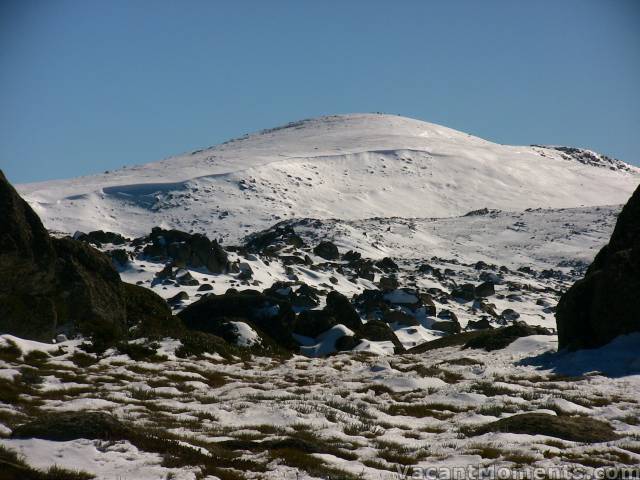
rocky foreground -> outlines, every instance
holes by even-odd
[[[395,478],[399,468],[409,476],[422,467],[508,467],[520,471],[536,467],[561,469],[566,474],[596,467],[630,468],[640,463],[639,376],[628,376],[628,370],[638,371],[639,335],[628,337],[597,350],[558,354],[555,336],[521,337],[503,349],[491,350],[447,346],[419,353],[382,357],[368,353],[343,353],[319,359],[249,355],[225,358],[219,354],[206,353],[204,345],[165,339],[154,344],[131,343],[124,352],[115,348],[99,354],[88,352],[79,339],[55,345],[32,343],[3,335],[0,421],[4,463],[12,451],[24,456],[24,461],[34,468],[60,467],[88,472],[99,478],[174,479],[304,478],[365,479]],[[15,467],[15,478],[27,478],[24,467]],[[90,478],[89,474],[66,474],[65,478]]]

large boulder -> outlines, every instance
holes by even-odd
[[[403,346],[392,329],[384,322],[377,320],[370,320],[362,326],[362,328],[356,332],[357,337],[373,341],[389,341],[393,343],[395,353],[399,353],[405,350]]]
[[[398,324],[404,326],[417,326],[421,323],[412,315],[402,310],[389,310],[384,313],[382,320],[388,324]]]
[[[609,244],[602,248],[587,271],[584,278],[576,282],[561,298],[557,306],[556,317],[560,349],[566,348],[572,350],[602,346],[620,335],[640,331],[640,186],[625,206],[619,216]]]
[[[502,327],[494,329],[471,331],[445,336],[419,345],[411,348],[406,352],[413,354],[422,353],[441,348],[446,348],[456,346],[462,346],[465,348],[483,349],[487,351],[491,351],[505,348],[518,338],[533,335],[552,335],[551,331],[539,326],[530,326],[521,321],[520,323],[506,327]]]
[[[315,248],[314,246],[313,252],[317,255],[327,260],[338,260],[340,256],[339,251],[336,245],[329,241],[321,241]]]
[[[337,323],[335,318],[325,310],[307,310],[300,313],[295,320],[293,329],[294,333],[307,337],[314,338],[330,329]]]
[[[396,290],[399,286],[399,282],[395,276],[384,276],[380,278],[378,285],[380,289],[385,292]]]
[[[126,287],[115,270],[109,257],[83,242],[67,238],[51,238],[37,215],[19,195],[0,171],[0,288],[0,333],[9,333],[23,338],[41,341],[51,341],[57,333],[74,334],[79,333],[107,343],[113,342],[127,335],[128,327],[136,323],[136,319],[147,317],[161,311],[163,300],[151,292],[141,294],[137,287]]]
[[[393,261],[390,257],[384,257],[384,258],[375,262],[375,265],[383,271],[386,272],[394,272],[398,271],[398,267],[397,263]]]
[[[359,258],[360,259],[350,261],[350,265],[354,272],[356,276],[370,281],[374,281],[375,277],[374,264],[372,260]]]
[[[59,239],[51,238],[35,213],[0,172],[0,215],[2,219],[0,234],[0,332],[13,334],[25,338],[49,342],[58,332],[80,332],[87,335],[95,334],[108,337],[117,337],[126,333],[126,315],[121,282],[108,257],[84,243],[67,238]]]
[[[266,295],[288,301],[295,307],[301,310],[313,308],[319,304],[319,290],[302,282],[288,282],[278,281],[271,284],[273,285],[262,292]]]

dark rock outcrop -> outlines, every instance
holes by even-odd
[[[149,289],[134,284],[123,283],[123,288],[128,326],[132,327],[139,323],[146,323],[158,320],[167,320],[172,316],[171,311],[164,299]]]
[[[361,253],[351,250],[348,251],[348,252],[343,255],[343,259],[351,264],[352,264],[362,259],[362,257]]]
[[[357,346],[361,341],[355,336],[350,335],[346,335],[337,339],[335,343],[335,349],[338,351],[347,351],[351,350]]]
[[[319,304],[319,290],[301,282],[285,282],[279,281],[263,291],[265,295],[288,301],[294,307],[301,309],[311,309]]]
[[[173,306],[175,305],[179,305],[184,301],[189,299],[189,296],[187,292],[183,291],[179,291],[178,293],[168,299],[167,302],[168,304]]]
[[[467,325],[466,329],[469,330],[484,330],[493,328],[490,322],[487,318],[481,318],[480,320],[476,321],[470,320]]]
[[[508,309],[503,310],[500,316],[504,321],[515,321],[520,317],[519,313],[512,309],[508,308]]]
[[[192,276],[190,272],[185,270],[179,270],[175,275],[175,280],[179,285],[188,286],[197,286],[201,283]]]
[[[54,246],[57,254],[56,265],[56,289],[58,328],[72,322],[67,328],[76,329],[86,336],[99,337],[105,341],[125,336],[127,327],[126,302],[124,285],[108,257],[86,244],[68,238],[54,239]]]
[[[282,224],[278,224],[264,231],[255,233],[247,237],[245,244],[245,248],[249,251],[255,252],[268,250],[272,251],[276,251],[281,248],[290,245],[299,248],[303,247],[304,243],[301,237],[296,233],[291,225]]]
[[[374,281],[375,277],[374,264],[372,260],[366,259],[360,259],[350,263],[356,276],[370,281]]]
[[[165,260],[169,259],[177,266],[187,266],[193,268],[206,268],[212,273],[224,273],[230,268],[227,254],[216,240],[212,240],[201,234],[191,234],[177,230],[165,230],[155,226],[147,239],[151,243],[144,247],[143,254],[152,258],[157,258]]]
[[[349,300],[343,295],[336,291],[332,291],[327,295],[326,302],[326,306],[321,310],[307,310],[300,313],[297,318],[294,325],[294,332],[300,335],[314,338],[337,324],[342,324],[351,329],[357,332],[362,326],[362,322],[356,310]]]
[[[437,316],[439,319],[451,321],[458,323],[459,323],[459,321],[456,314],[450,310],[446,309],[442,309],[438,314]]]
[[[128,266],[130,262],[130,257],[126,250],[122,249],[114,249],[107,252],[111,259],[115,267],[122,269]]]
[[[180,312],[178,316],[187,328],[213,334],[219,331],[220,322],[224,322],[231,318],[248,323],[270,337],[272,341],[289,350],[297,350],[298,344],[292,336],[295,319],[295,314],[289,302],[281,299],[265,295],[263,293],[252,290],[244,290],[240,292],[234,290],[230,290],[222,295],[208,295],[193,303]]]
[[[396,323],[405,326],[418,326],[419,324],[418,320],[414,316],[409,314],[404,311],[400,310],[390,310],[385,312],[383,316],[383,320],[385,323],[392,324]]]
[[[38,286],[52,282],[55,276],[55,263],[56,255],[52,241],[39,218],[26,202],[22,199],[0,171],[0,240],[0,295],[4,295],[19,287],[24,290],[37,290]]]
[[[117,233],[100,230],[87,233],[89,234],[79,232],[74,235],[74,239],[89,243],[99,247],[104,244],[123,245],[127,242],[128,239]]]
[[[609,244],[602,248],[587,271],[585,277],[574,284],[561,298],[557,306],[556,317],[560,349],[567,348],[572,350],[602,346],[620,335],[640,331],[640,186],[624,207],[619,216]]]

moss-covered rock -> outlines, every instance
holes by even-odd
[[[181,345],[176,351],[176,356],[183,358],[194,356],[198,356],[206,353],[213,354],[218,354],[224,358],[228,358],[237,353],[237,349],[233,346],[228,344],[225,340],[215,335],[209,333],[197,331],[185,331],[180,338]]]
[[[479,435],[490,432],[513,433],[535,435],[544,435],[577,442],[594,443],[611,441],[619,438],[613,428],[606,422],[583,416],[558,416],[541,413],[525,413],[508,417],[477,428],[472,431],[472,435]]]
[[[491,351],[505,348],[518,338],[534,335],[550,335],[553,333],[544,327],[529,325],[523,322],[520,322],[506,327],[481,331],[478,335],[470,339],[464,344],[464,348],[468,348],[483,349],[487,351]]]
[[[34,438],[56,441],[68,441],[82,438],[87,439],[116,440],[127,438],[128,428],[113,416],[102,412],[93,412],[81,411],[79,412],[61,412],[40,417],[17,427],[13,431],[11,437],[23,439]]]
[[[123,290],[126,308],[127,325],[137,331],[139,336],[143,333],[147,336],[152,336],[156,333],[168,336],[173,336],[172,330],[178,330],[179,321],[173,317],[170,308],[164,299],[151,290],[140,286],[123,282]]]

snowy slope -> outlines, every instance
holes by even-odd
[[[601,247],[606,244],[613,230],[621,206],[587,207],[567,209],[538,209],[519,212],[494,212],[450,218],[380,218],[348,221],[332,219],[320,222],[305,219],[286,221],[310,244],[315,244],[322,240],[329,240],[335,243],[341,252],[357,251],[367,258],[380,259],[386,256],[394,258],[419,261],[433,256],[455,259],[462,262],[473,263],[480,261],[505,265],[511,268],[529,266],[542,269],[575,264],[588,265]]]
[[[210,148],[152,163],[87,177],[22,185],[18,188],[50,229],[66,232],[106,229],[134,236],[145,234],[155,225],[205,233],[212,237],[235,241],[246,234],[267,227],[282,219],[306,217],[325,219],[357,220],[374,217],[452,217],[483,207],[514,211],[531,207],[554,208],[623,204],[640,181],[640,169],[588,151],[568,151],[556,148],[503,146],[438,125],[397,116],[376,114],[352,114],[316,118],[257,133]]]

